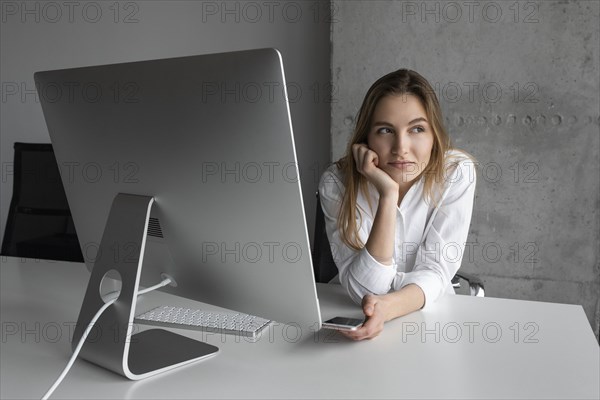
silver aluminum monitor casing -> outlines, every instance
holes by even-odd
[[[275,48],[40,72],[35,74],[36,85],[83,253],[92,275],[82,310],[88,316],[99,304],[96,285],[106,273],[98,268],[100,260],[120,260],[123,264],[117,268],[123,280],[122,298],[128,285],[125,305],[118,301],[107,310],[111,316],[119,306],[131,307],[120,323],[132,323],[138,282],[145,287],[159,283],[164,275],[174,278],[176,285],[160,289],[180,296],[298,326],[304,329],[320,329],[321,321],[311,260],[309,243],[281,54]],[[147,214],[152,229],[140,222],[131,223],[125,218],[128,213]],[[113,206],[130,195],[143,200],[132,205]],[[120,368],[99,361],[103,354],[85,357],[114,371]],[[127,280],[120,268],[132,268],[140,275]],[[130,236],[118,238],[115,232],[136,225]]]

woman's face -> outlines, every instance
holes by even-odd
[[[373,114],[372,124],[367,139],[367,146],[378,155],[378,167],[384,170],[397,182],[402,186],[414,181],[428,165],[431,156],[434,140],[434,135],[427,119],[425,111],[419,99],[415,95],[409,94],[405,95],[391,95],[383,97],[378,103]]]

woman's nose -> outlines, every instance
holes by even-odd
[[[400,135],[396,135],[395,139],[392,145],[392,153],[395,154],[401,154],[399,155],[405,154],[408,152],[409,144],[409,140],[407,137],[403,137]]]

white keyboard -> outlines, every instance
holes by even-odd
[[[139,315],[134,320],[134,322],[145,324],[186,329],[192,329],[207,332],[230,334],[255,338],[259,332],[269,325],[271,321],[260,317],[241,313],[232,313],[212,312],[194,309],[166,306],[159,306],[149,311]]]

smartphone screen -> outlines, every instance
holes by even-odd
[[[364,320],[360,319],[343,317],[335,317],[323,322],[322,326],[325,328],[339,329],[348,330],[356,330],[359,326],[363,324]]]

